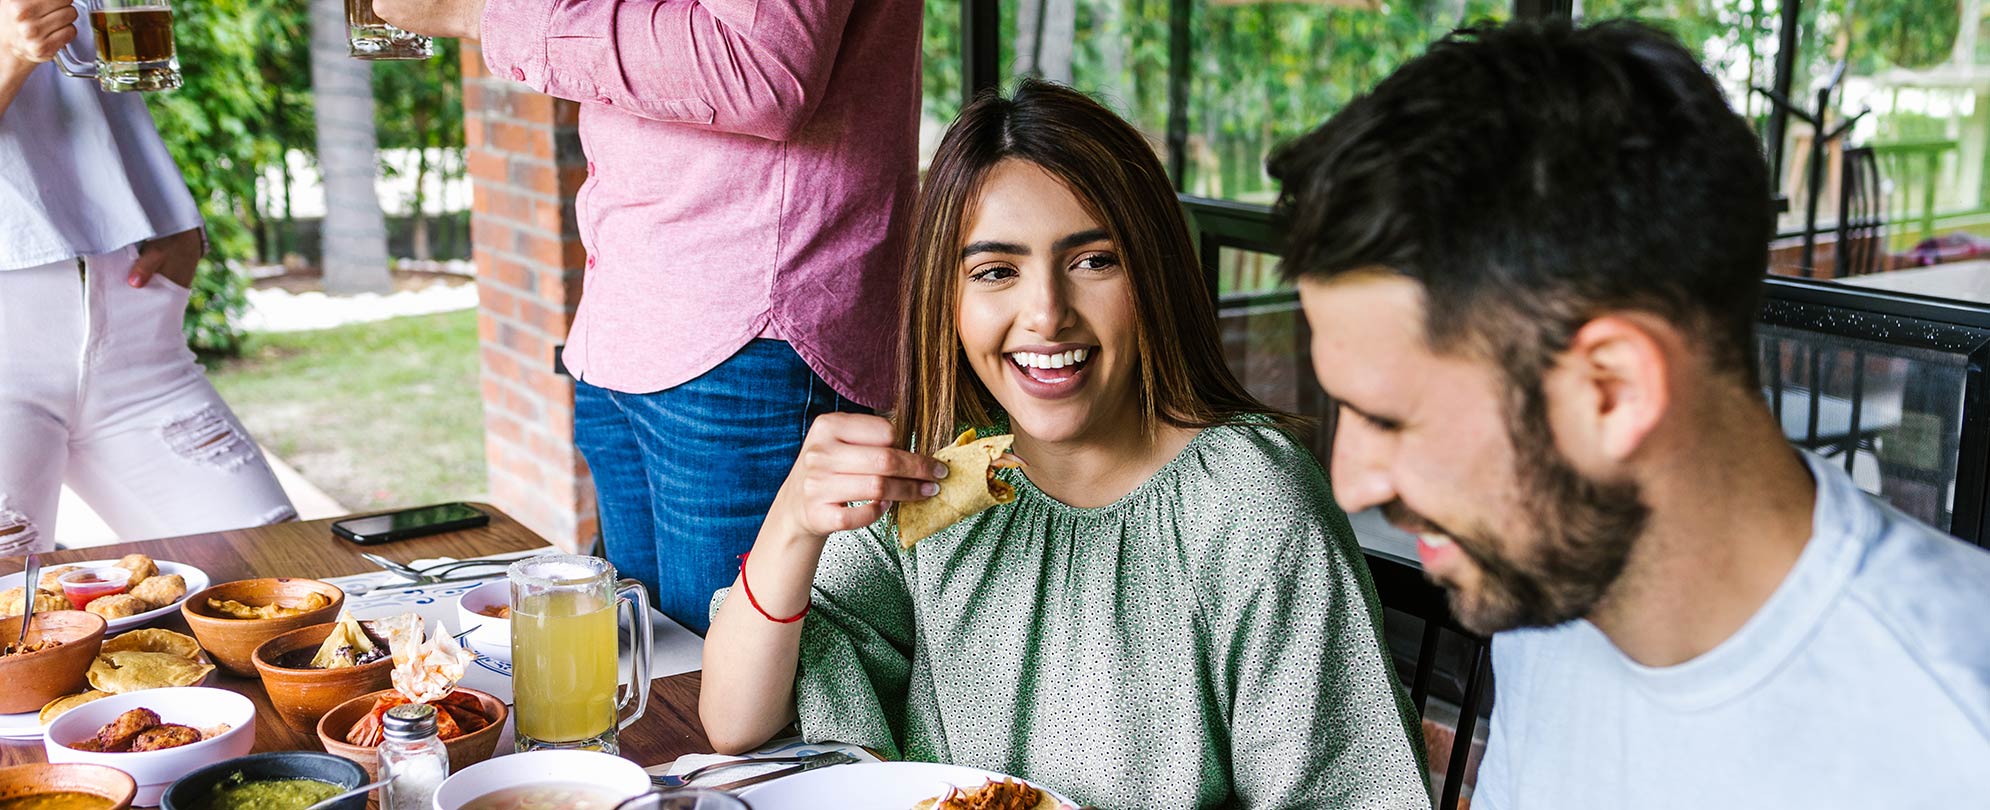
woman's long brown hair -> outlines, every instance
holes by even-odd
[[[897,445],[931,451],[950,440],[958,425],[989,426],[993,397],[966,363],[956,324],[962,276],[960,258],[966,227],[987,176],[1000,161],[1013,158],[1033,163],[1063,182],[1107,232],[1130,279],[1136,314],[1134,345],[1140,411],[1146,431],[1162,423],[1183,427],[1209,427],[1244,414],[1264,414],[1288,428],[1301,426],[1300,419],[1268,408],[1245,390],[1224,361],[1214,308],[1174,190],[1151,147],[1134,128],[1092,99],[1068,87],[1025,79],[1008,99],[987,91],[964,109],[945,136],[933,160],[920,197],[903,302],[904,333],[899,359],[906,376],[894,409]]]

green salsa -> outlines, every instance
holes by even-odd
[[[328,782],[303,778],[242,781],[239,776],[217,784],[205,810],[300,810],[342,792],[344,788]]]

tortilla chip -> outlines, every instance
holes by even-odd
[[[38,718],[41,725],[47,725],[58,716],[72,709],[87,703],[110,696],[110,693],[96,690],[89,690],[81,693],[59,697],[51,701],[41,709]]]
[[[119,694],[147,689],[196,685],[214,668],[210,665],[199,663],[171,653],[129,650],[102,654],[92,663],[87,676],[91,685],[98,690]]]
[[[934,453],[934,458],[948,465],[950,475],[939,482],[940,490],[936,495],[922,500],[899,504],[897,510],[899,541],[902,548],[910,548],[919,541],[981,511],[1014,500],[1017,494],[1010,485],[988,475],[991,464],[1009,450],[1015,440],[1012,434],[976,440],[976,431],[970,429],[962,433],[953,444]]]
[[[129,631],[102,642],[101,653],[135,651],[169,653],[191,661],[197,660],[202,648],[193,637],[166,629],[149,628]]]

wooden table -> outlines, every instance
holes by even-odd
[[[42,555],[43,566],[93,559],[109,559],[139,551],[155,558],[191,564],[205,571],[215,584],[264,576],[326,577],[368,573],[379,569],[357,555],[364,549],[401,562],[444,556],[462,558],[545,547],[548,542],[490,505],[476,504],[493,517],[488,527],[364,548],[333,537],[328,526],[335,518],[201,535],[62,551]],[[620,734],[622,755],[644,766],[666,763],[684,754],[712,751],[697,714],[700,673],[695,672],[653,680],[646,715]],[[255,751],[322,750],[314,736],[295,733],[280,721],[257,679],[239,678],[218,670],[214,685],[241,693],[254,701],[257,710]],[[0,740],[0,766],[47,761],[42,741]],[[0,558],[0,575],[21,571],[26,566],[23,557]],[[155,625],[188,633],[184,619],[177,612]]]

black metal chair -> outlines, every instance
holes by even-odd
[[[1420,569],[1390,556],[1370,552],[1364,555],[1383,606],[1422,620],[1421,636],[1409,679],[1410,693],[1420,717],[1425,713],[1438,667],[1440,644],[1446,631],[1466,642],[1468,666],[1460,690],[1459,715],[1453,742],[1438,792],[1437,808],[1455,810],[1459,804],[1480,713],[1489,697],[1491,677],[1489,640],[1462,627],[1451,614],[1444,590],[1425,579]]]
[[[1835,278],[1841,278],[1891,270],[1889,253],[1885,245],[1886,195],[1876,155],[1870,146],[1842,150],[1837,224],[1835,235]]]

